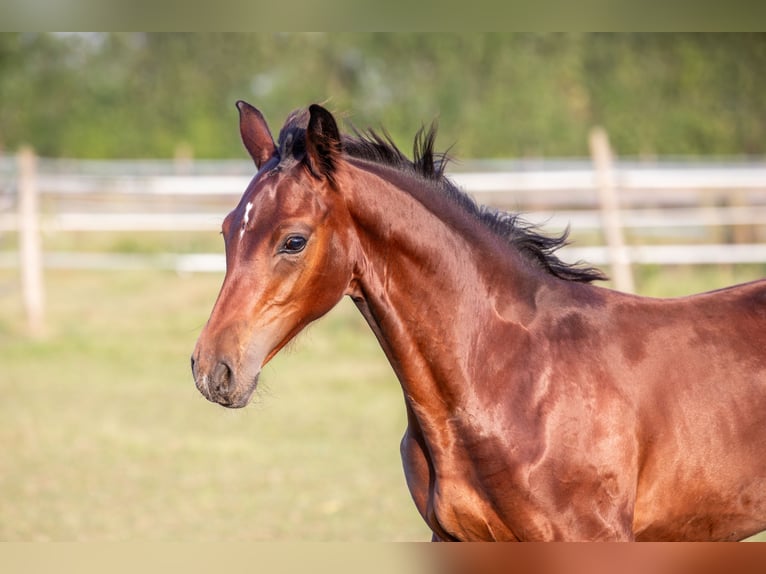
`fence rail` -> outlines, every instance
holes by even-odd
[[[562,250],[562,258],[611,266],[612,275],[621,264],[625,283],[616,287],[630,290],[632,265],[766,263],[766,161],[729,160],[711,161],[687,160],[615,161],[605,137],[591,139],[593,159],[573,160],[465,162],[449,173],[449,178],[479,201],[500,208],[523,212],[525,218],[554,232],[571,227],[574,244]],[[222,254],[194,253],[131,254],[121,253],[65,253],[50,248],[58,234],[74,232],[210,232],[219,230],[222,217],[235,204],[255,172],[252,163],[243,161],[87,161],[35,158],[27,150],[16,157],[0,157],[0,250],[0,267],[19,267],[29,317],[42,316],[43,268],[135,269],[145,267],[172,269],[182,272],[222,272],[225,263]]]

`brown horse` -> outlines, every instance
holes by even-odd
[[[680,299],[660,300],[627,295],[590,284],[603,276],[596,269],[563,263],[554,253],[566,237],[550,238],[514,216],[478,206],[443,176],[444,157],[433,153],[435,131],[421,131],[415,141],[415,161],[409,161],[388,139],[372,132],[341,136],[333,116],[319,105],[290,115],[275,144],[262,114],[245,102],[238,102],[241,136],[258,169],[237,207],[223,221],[227,268],[223,286],[191,359],[196,386],[206,398],[228,407],[244,407],[253,393],[262,367],[307,324],[328,312],[346,294],[353,299],[381,344],[402,385],[409,423],[401,447],[407,483],[420,512],[438,540],[737,540],[766,529],[766,280]]]

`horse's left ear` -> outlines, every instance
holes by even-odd
[[[313,104],[309,107],[310,118],[306,132],[306,155],[308,166],[315,176],[332,180],[338,158],[342,152],[342,145],[338,128],[335,120],[331,113],[321,106]]]

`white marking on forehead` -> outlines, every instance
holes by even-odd
[[[240,233],[240,241],[242,238],[249,221],[249,215],[251,210],[253,206],[253,202],[248,202],[246,206],[245,212],[242,223]]]

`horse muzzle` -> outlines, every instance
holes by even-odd
[[[193,355],[191,359],[191,368],[196,387],[205,398],[228,408],[241,408],[247,405],[257,386],[260,371],[246,381],[242,380],[246,377],[237,377],[229,364],[224,360],[219,360],[210,368],[206,369],[201,366],[199,360]]]

